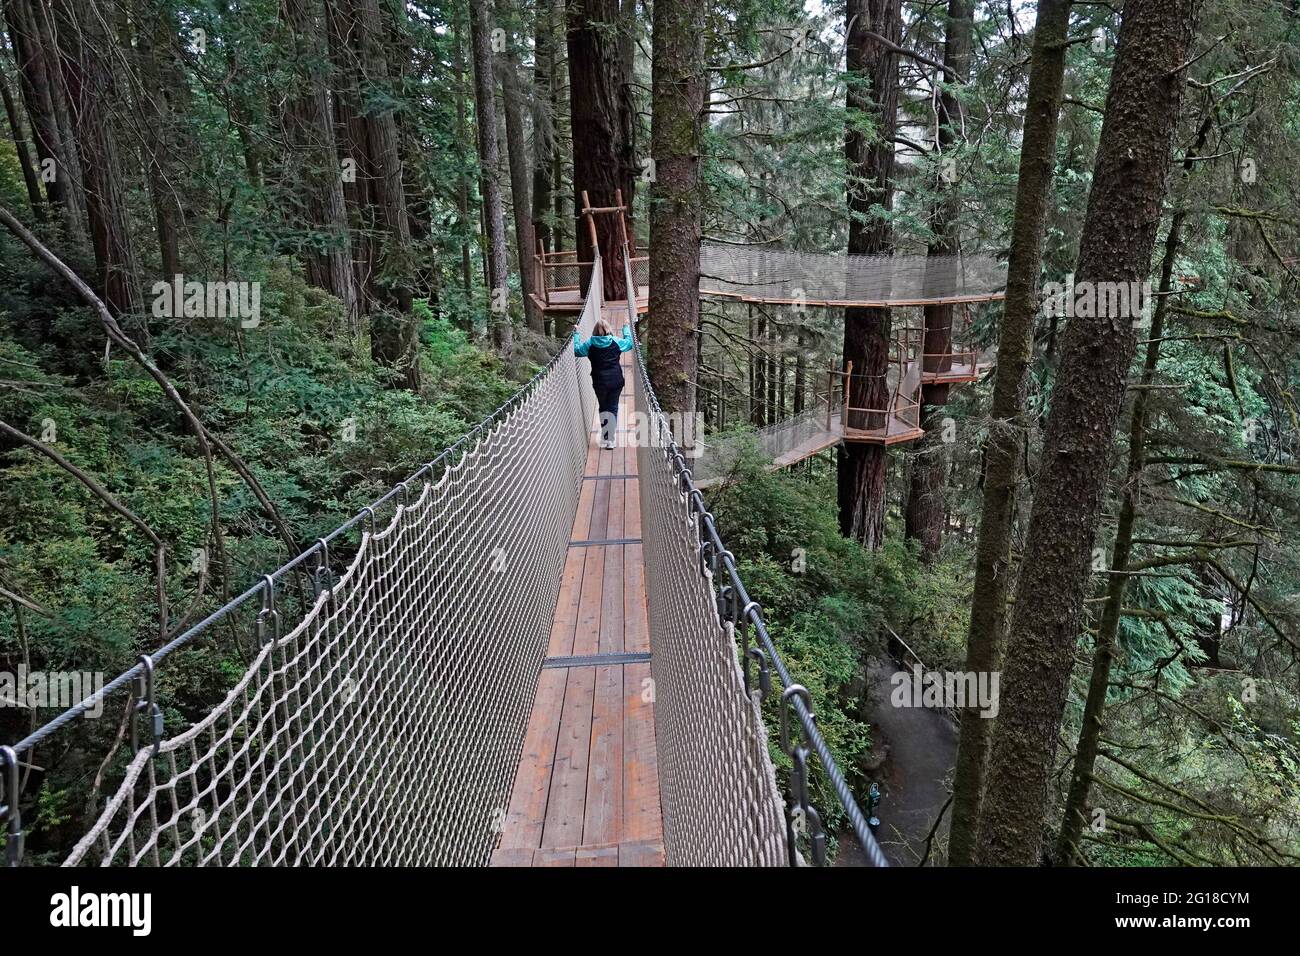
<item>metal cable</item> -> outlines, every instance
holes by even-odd
[[[110,683],[105,693],[138,679],[132,737],[138,749],[105,807],[65,861],[67,865],[406,865],[486,864],[505,813],[545,650],[587,454],[588,428],[595,406],[588,373],[567,342],[542,372],[471,434],[308,551]],[[260,650],[233,689],[195,725],[168,738],[152,691],[158,663],[253,597],[261,597]],[[317,598],[295,622],[283,621],[276,600],[276,582],[314,553],[320,572]],[[329,542],[362,523],[361,543],[345,572],[329,574]],[[53,720],[17,746],[27,751],[93,705],[93,698]],[[578,328],[588,333],[602,305],[598,271]],[[375,509],[391,500],[396,510],[386,527],[376,527]],[[21,835],[15,807],[5,807],[12,832]]]
[[[639,442],[638,468],[642,484],[643,532],[653,671],[656,684],[656,728],[664,815],[665,847],[670,865],[779,865],[796,862],[795,837],[807,837],[817,863],[824,841],[819,818],[807,800],[807,756],[814,751],[872,866],[889,865],[818,728],[802,687],[794,681],[768,633],[760,608],[743,586],[733,554],[727,550],[652,387],[638,339],[636,369],[637,404],[650,418],[650,440]],[[795,765],[791,787],[794,803],[784,811],[767,750],[767,735],[759,705],[768,685],[762,674],[768,666],[776,670],[803,735],[797,741],[786,731],[781,738]],[[736,643],[737,630],[756,636],[760,658]],[[747,693],[750,656],[757,662],[759,686]],[[635,329],[635,307],[629,302],[629,320]]]
[[[504,816],[545,651],[596,408],[587,362],[567,342],[540,374],[469,435],[307,551],[68,711],[0,755],[0,812],[7,825],[10,864],[20,862],[23,840],[16,796],[18,758],[107,696],[135,680],[132,738],[137,751],[102,812],[66,859],[66,865],[394,865],[486,863]],[[794,837],[807,831],[816,855],[817,816],[806,800],[806,746],[795,742],[795,806],[783,814],[757,695],[746,694],[735,631],[752,632],[790,695],[794,686],[691,478],[649,382],[638,344],[634,386],[649,413],[650,435],[638,448],[666,852],[672,864],[778,865],[796,860]],[[154,693],[155,670],[165,659],[252,598],[261,598],[258,654],[224,699],[189,729],[168,738]],[[804,740],[815,751],[873,863],[885,863],[802,698],[791,699]],[[318,594],[295,622],[282,619],[276,582],[315,557]],[[359,525],[362,540],[347,569],[336,577],[328,571],[330,542]],[[597,261],[577,328],[587,336],[603,307],[602,272]],[[730,595],[732,614],[720,618],[714,580]],[[396,509],[386,527],[378,528],[375,509],[390,504]]]

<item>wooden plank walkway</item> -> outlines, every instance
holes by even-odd
[[[576,288],[566,290],[550,290],[546,299],[535,294],[531,296],[533,303],[542,311],[554,314],[581,313],[584,303],[582,295]],[[605,303],[603,315],[617,331],[626,320],[626,300],[610,300]],[[638,313],[648,312],[648,285],[640,285],[637,290],[636,307]]]
[[[650,650],[644,583],[637,460],[631,412],[635,411],[629,352],[622,357],[627,384],[620,402],[618,448],[601,451],[596,430],[592,431],[578,510],[570,542],[618,541],[623,543],[569,545],[545,664],[540,674],[523,750],[499,844],[490,861],[495,866],[663,866],[664,860],[653,706],[649,700]],[[616,654],[636,656],[632,661],[584,663],[564,659]]]

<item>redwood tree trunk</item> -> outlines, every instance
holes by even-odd
[[[629,210],[633,203],[637,168],[626,59],[620,48],[620,9],[618,0],[571,0],[566,4],[575,213],[578,259],[585,262],[593,258],[590,236],[582,217],[582,198],[585,190],[593,207],[614,207],[618,190]],[[595,221],[604,269],[604,286],[606,299],[622,299],[626,294],[621,254],[622,230],[616,215],[596,215]]]
[[[652,106],[652,154],[656,176],[651,188],[649,314],[650,373],[665,412],[691,414],[695,408],[701,224],[699,169],[701,146],[701,122],[705,91],[704,36],[704,3],[700,0],[656,0],[653,11]]]
[[[942,437],[943,406],[948,402],[950,386],[943,384],[923,384],[921,422],[925,434],[915,447],[905,519],[905,536],[919,541],[922,560],[933,560],[941,547],[945,516],[944,500],[945,446]],[[961,125],[960,104],[954,92],[958,83],[968,79],[973,25],[972,0],[949,0],[943,62],[952,75],[944,74],[944,84],[938,100],[939,126],[936,146],[940,155],[948,152],[958,141]],[[958,219],[961,208],[959,185],[941,179],[940,187],[946,190],[935,210],[934,223],[936,238],[927,249],[929,257],[953,256],[959,249]],[[952,330],[956,309],[950,304],[924,307],[924,354],[946,356],[952,345]],[[944,371],[952,363],[942,360],[926,360],[925,370]]]
[[[901,35],[901,0],[848,0],[846,7],[848,92],[845,148],[848,181],[847,202],[850,216],[848,254],[877,254],[889,250],[892,236],[888,223],[871,209],[891,209],[897,103],[897,54],[867,34],[873,31],[897,45]],[[840,531],[874,550],[884,542],[886,446],[846,440],[838,454],[838,502]],[[849,406],[882,410],[888,403],[887,373],[891,320],[889,308],[846,308],[842,352],[846,367],[851,361],[853,370],[849,391]],[[885,423],[880,415],[846,412],[843,421],[847,428],[879,428]],[[868,117],[874,133],[869,141],[862,131],[862,117]]]
[[[506,53],[496,65],[501,81],[507,145],[507,155],[517,256],[523,303],[523,311],[529,328],[540,334],[543,330],[542,315],[532,302],[533,280],[532,261],[534,246],[529,188],[530,171],[523,124],[523,94],[519,81],[520,67],[514,30],[507,29]],[[508,11],[504,0],[497,0],[499,18],[504,24]]]
[[[1083,597],[1109,469],[1113,442],[1137,337],[1132,315],[1103,315],[1071,318],[1065,333],[1060,367],[1054,392],[1009,636],[1000,708],[989,768],[989,781],[979,825],[979,860],[986,864],[1032,865],[1040,859],[1045,817],[1049,811],[1048,785],[1079,633]],[[1183,93],[1185,65],[1191,47],[1194,0],[1129,0],[1124,9],[1075,275],[1077,282],[1146,282],[1167,188],[1167,172]],[[1095,312],[1109,312],[1101,302]]]
[[[484,229],[487,241],[487,274],[489,289],[490,322],[494,346],[507,355],[514,344],[508,305],[508,271],[502,195],[498,175],[500,161],[493,79],[493,67],[488,0],[470,0],[472,60],[475,85],[476,120],[482,185]]]
[[[302,220],[324,235],[324,242],[305,247],[302,252],[308,281],[340,298],[348,316],[357,312],[359,296],[353,268],[350,237],[342,181],[329,104],[321,12],[313,0],[283,0],[282,11],[292,36],[285,38],[293,53],[295,74],[299,81],[297,94],[287,106],[284,120],[285,132],[292,152],[282,172],[297,195]]]
[[[1010,565],[1010,546],[1021,450],[1027,425],[1023,416],[1037,307],[1037,291],[1061,102],[1070,0],[1043,0],[1039,3],[1032,48],[1007,280],[985,462],[984,483],[965,671],[985,674],[999,670]],[[953,809],[949,847],[949,865],[969,865],[974,861],[976,832],[993,723],[971,708],[962,711],[953,792]]]
[[[108,26],[118,21],[111,4],[57,0],[54,9],[58,24],[60,73],[72,120],[85,192],[88,224],[105,303],[116,316],[143,310],[139,271],[129,229],[116,132],[113,128],[114,104],[121,105],[121,92],[111,57],[116,45]]]

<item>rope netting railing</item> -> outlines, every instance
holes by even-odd
[[[770,462],[776,467],[799,460],[816,451],[834,444],[842,437],[839,415],[839,390],[824,396],[817,396],[814,403],[797,414],[749,432],[708,436],[697,440],[699,454],[690,465],[698,487],[706,487],[726,479],[734,472],[746,451],[752,448],[763,462]]]
[[[988,256],[938,255],[836,255],[780,250],[763,246],[706,244],[701,246],[700,294],[727,297],[745,301],[804,306],[899,306],[1000,300],[1005,286],[1005,266]]]
[[[921,433],[921,398],[922,368],[919,339],[908,348],[903,342],[895,342],[894,352],[883,373],[871,375],[840,371],[828,372],[825,392],[815,389],[807,397],[809,405],[796,414],[750,431],[729,431],[699,439],[692,471],[698,486],[708,487],[728,479],[751,448],[763,463],[775,468],[786,467],[837,443],[842,439],[883,443],[909,439]],[[860,396],[878,393],[879,407],[859,406]]]
[[[464,439],[308,551],[45,727],[0,753],[10,862],[17,864],[23,851],[16,768],[29,751],[110,694],[130,689],[134,697],[136,751],[105,807],[66,859],[65,865],[357,865],[486,864],[507,805],[548,637],[582,479],[595,403],[586,366],[567,341],[540,374]],[[257,654],[224,699],[187,730],[167,737],[155,695],[156,672],[167,659],[245,604],[260,599]],[[297,620],[285,620],[276,597],[286,573],[315,561],[319,593]],[[343,573],[330,573],[329,543],[351,527],[360,527],[360,545]],[[599,270],[578,327],[588,334],[602,303]],[[387,504],[396,508],[382,527],[375,516]]]
[[[871,865],[886,866],[885,858],[816,724],[808,692],[792,678],[771,639],[758,604],[751,599],[740,578],[734,556],[726,548],[650,382],[639,340],[633,376],[637,406],[647,417],[649,434],[637,442],[657,739],[666,856],[670,865],[797,865],[805,847],[816,864],[826,860],[826,835],[809,797],[810,760],[814,753]],[[781,746],[792,762],[788,810],[777,785],[761,705],[771,688],[773,670],[781,681]],[[628,322],[635,328],[635,314],[630,303]]]
[[[567,342],[529,384],[458,443],[309,549],[13,747],[0,747],[0,802],[11,865],[23,859],[18,773],[24,757],[112,695],[128,694],[133,753],[100,811],[64,861],[64,865],[462,865],[487,863],[504,818],[546,647],[596,410],[587,367]],[[649,383],[638,345],[634,388],[648,415],[649,434],[638,444],[665,850],[671,864],[775,865],[825,857],[826,836],[809,798],[809,764],[815,754],[870,862],[884,866],[883,855],[816,725],[808,694],[788,673],[717,532]],[[224,698],[185,730],[168,736],[156,691],[160,667],[241,609],[255,615],[256,654]],[[773,670],[782,682],[781,741],[793,764],[790,811],[784,813],[760,709]],[[596,267],[577,328],[588,336],[603,306],[601,271]],[[315,588],[299,612],[280,598],[294,572],[308,572]],[[329,549],[354,530],[360,539],[344,571],[332,572]]]

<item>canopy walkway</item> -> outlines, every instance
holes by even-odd
[[[790,418],[758,428],[756,435],[706,439],[693,448],[692,470],[698,487],[706,488],[726,480],[752,441],[772,469],[785,468],[842,442],[863,442],[888,445],[913,441],[925,434],[921,426],[922,386],[959,385],[977,381],[991,365],[972,344],[969,309],[972,304],[1003,299],[1006,267],[987,257],[912,255],[844,256],[785,251],[762,246],[702,244],[699,295],[746,303],[798,307],[917,307],[947,304],[963,308],[961,326],[945,328],[939,348],[929,345],[925,328],[905,324],[898,330],[884,377],[854,373],[851,362],[840,370],[829,370],[826,390],[814,390],[811,406]],[[583,302],[579,289],[593,267],[574,251],[546,252],[539,247],[535,260],[535,305],[553,314],[577,311]],[[613,304],[640,314],[648,309],[648,259],[629,254],[627,290],[636,290],[629,300]],[[620,198],[619,206],[587,211],[593,249],[597,243],[590,213],[626,214]],[[629,235],[623,220],[622,235]]]
[[[792,865],[824,862],[828,837],[808,794],[814,766],[873,865],[885,859],[816,725],[809,696],[785,666],[721,539],[647,378],[639,347],[628,355],[633,387],[625,402],[624,429],[643,413],[637,447],[602,451],[594,445],[595,402],[587,366],[567,342],[531,382],[459,442],[316,544],[83,701],[0,754],[0,811],[8,863],[20,865],[25,845],[20,781],[72,722],[112,700],[127,704],[133,755],[65,865]],[[241,630],[252,635],[255,654],[225,698],[186,728],[168,726],[156,694],[160,674],[180,650],[202,639],[222,640]],[[595,267],[578,325],[586,333],[604,307],[602,269]],[[764,717],[766,699],[792,770],[777,784]],[[631,322],[636,303],[620,304]]]
[[[925,433],[921,426],[921,386],[936,381],[951,384],[973,380],[985,367],[972,354],[965,365],[951,351],[930,371],[925,370],[932,357],[923,354],[924,330],[905,326],[896,338],[884,374],[873,376],[856,374],[850,361],[844,371],[829,370],[824,390],[813,388],[810,405],[794,416],[759,428],[753,433],[725,434],[704,439],[695,450],[693,472],[698,487],[707,488],[728,480],[748,448],[755,448],[770,470],[787,467],[845,441],[888,445],[913,441]]]
[[[753,444],[771,469],[787,467],[845,441],[889,445],[917,440],[925,433],[921,425],[922,387],[975,382],[993,363],[982,360],[971,339],[969,309],[971,304],[1000,300],[1005,296],[1005,267],[987,257],[913,255],[841,256],[778,250],[762,246],[705,244],[701,248],[700,294],[752,304],[773,304],[797,307],[916,307],[948,304],[962,307],[962,327],[943,329],[941,349],[932,348],[925,329],[908,323],[897,329],[884,375],[855,374],[851,361],[841,370],[829,370],[826,390],[813,389],[811,405],[794,416],[759,428],[755,434],[706,439],[697,450],[693,470],[700,488],[726,481],[746,448]]]
[[[845,256],[777,250],[759,246],[737,246],[704,243],[701,247],[700,295],[748,303],[810,307],[897,307],[976,303],[1000,300],[1004,295],[1005,267],[986,257],[938,256]],[[539,246],[534,256],[534,304],[551,314],[578,313],[583,306],[582,285],[592,266],[591,260],[579,260],[577,250],[547,252]],[[639,313],[648,310],[648,257],[630,255],[634,280],[628,287],[636,290],[633,300]],[[967,351],[954,356],[958,365],[972,365]]]
[[[1005,267],[990,258],[955,255],[834,255],[782,250],[756,245],[705,244],[701,246],[700,289],[702,295],[736,299],[743,302],[825,307],[897,307],[986,302],[1004,297]]]

